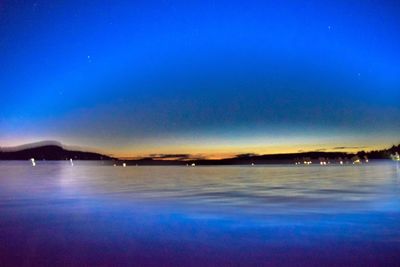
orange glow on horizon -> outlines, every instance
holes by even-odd
[[[355,153],[362,150],[369,151],[383,149],[389,147],[384,145],[378,145],[359,148],[328,149],[323,147],[311,146],[304,146],[298,145],[296,146],[284,146],[258,147],[260,148],[252,147],[247,147],[239,148],[235,146],[219,148],[180,148],[169,148],[169,150],[161,149],[154,151],[136,151],[132,152],[126,151],[113,151],[107,154],[112,154],[115,157],[123,159],[138,159],[148,157],[157,153],[158,154],[188,154],[193,159],[216,159],[232,158],[241,154],[254,154],[258,155],[273,154],[298,153],[315,151],[324,152],[342,152]],[[172,157],[168,160],[178,159]]]
[[[132,143],[121,141],[113,143],[106,143],[101,140],[81,139],[70,139],[58,137],[51,137],[46,140],[60,140],[65,149],[96,152],[118,158],[130,159],[150,157],[155,154],[161,155],[182,154],[188,155],[191,159],[216,159],[231,158],[241,154],[256,154],[260,155],[269,154],[297,153],[302,152],[316,151],[325,152],[346,152],[353,153],[363,150],[368,151],[388,148],[399,143],[394,140],[390,140],[387,138],[356,138],[350,139],[341,137],[336,139],[326,138],[287,138],[283,137],[271,138],[262,137],[258,138],[234,139],[233,138],[197,139],[187,139],[183,138],[169,139],[149,139],[139,143]],[[4,147],[25,144],[37,140],[43,140],[44,138],[37,138],[21,139],[9,140],[2,140],[0,144]],[[168,157],[168,159],[174,159],[174,157]],[[85,144],[83,147],[79,144]]]

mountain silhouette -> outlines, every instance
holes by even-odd
[[[109,156],[93,152],[88,152],[73,150],[66,149],[58,142],[52,141],[50,142],[42,142],[20,146],[12,148],[6,148],[0,149],[0,160],[28,160],[32,158],[39,160],[67,160],[71,159],[78,160],[113,160],[113,158]]]

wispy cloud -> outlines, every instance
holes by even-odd
[[[172,160],[173,159],[177,159],[181,160],[188,159],[192,158],[190,154],[150,154],[149,156],[154,159],[163,159],[168,160],[168,159]]]
[[[314,152],[324,152],[328,150],[325,148],[319,148],[321,149],[307,150],[308,151],[304,150],[298,150],[297,153],[301,153]]]
[[[256,156],[259,154],[251,153],[245,153],[236,155],[235,154],[235,158],[239,158],[250,157]]]
[[[330,149],[337,150],[352,149],[362,149],[366,147],[356,146],[337,146],[339,147],[334,147]]]

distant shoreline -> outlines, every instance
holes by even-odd
[[[271,154],[260,155],[248,154],[238,155],[234,157],[222,159],[201,159],[195,158],[167,159],[148,157],[137,159],[121,159],[97,153],[81,151],[71,150],[66,149],[60,145],[54,144],[49,144],[36,147],[29,147],[16,151],[0,151],[0,160],[4,161],[15,160],[29,160],[33,159],[39,162],[43,160],[50,161],[80,160],[85,161],[102,161],[117,165],[125,164],[127,166],[137,165],[142,166],[165,166],[170,165],[174,166],[199,165],[203,166],[222,165],[235,165],[286,164],[311,165],[319,164],[323,165],[336,164],[344,165],[347,164],[355,164],[368,163],[369,160],[378,160],[391,159],[392,155],[400,153],[400,145],[386,149],[366,152],[362,151],[356,153],[336,152],[310,152]]]

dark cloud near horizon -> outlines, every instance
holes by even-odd
[[[252,153],[245,153],[236,155],[235,156],[234,158],[241,158],[252,157],[257,156],[260,154]]]
[[[296,151],[299,153],[310,152],[326,152],[332,150],[337,150],[354,149],[363,149],[366,147],[362,146],[336,146],[338,147],[333,147],[328,149],[326,148],[322,148],[309,151],[301,150]]]
[[[328,150],[324,148],[320,149],[317,149],[308,151],[302,150],[298,150],[297,153],[301,153],[316,152],[325,152]]]
[[[178,160],[191,159],[192,157],[192,155],[190,154],[150,154],[149,157],[151,157],[153,159],[180,159]]]
[[[336,150],[351,149],[362,149],[366,147],[360,146],[340,146],[338,147],[334,147],[331,149]]]

